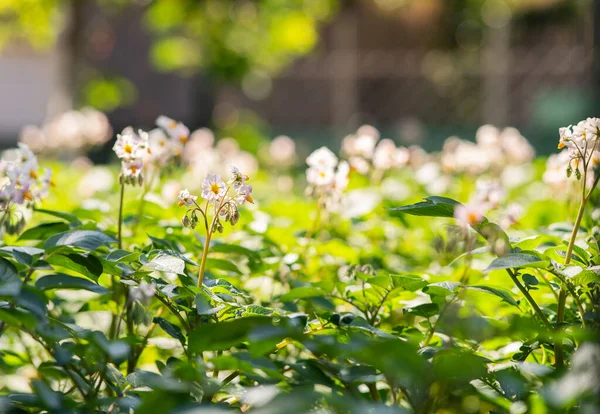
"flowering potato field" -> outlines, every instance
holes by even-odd
[[[114,138],[103,114],[83,111],[66,114],[43,127],[25,129],[18,148],[5,151],[0,162],[0,227],[0,411],[10,413],[192,413],[490,413],[598,412],[600,408],[600,214],[596,189],[600,176],[600,119],[589,119],[557,132],[558,152],[547,159],[536,158],[530,143],[515,128],[480,127],[474,142],[449,137],[440,153],[427,153],[417,147],[401,148],[368,125],[344,139],[341,148],[318,148],[305,159],[298,154],[294,140],[281,135],[253,154],[241,150],[236,141],[202,129],[190,132],[183,124],[161,115],[150,132],[127,127],[111,144],[118,165],[95,165],[78,154]]]

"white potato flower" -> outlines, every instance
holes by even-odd
[[[395,166],[396,146],[394,142],[390,139],[384,139],[379,142],[374,151],[372,162],[375,169],[382,170],[386,170],[390,169]]]
[[[296,146],[294,140],[287,136],[281,136],[275,137],[269,146],[269,155],[271,160],[278,165],[288,166],[294,163],[296,156]]]
[[[322,169],[333,168],[338,164],[338,159],[334,153],[326,147],[323,146],[315,151],[307,157],[306,162],[309,166],[318,169]]]
[[[197,200],[197,196],[195,196],[191,194],[190,193],[187,188],[179,192],[178,199],[179,200],[178,205],[181,206],[185,205],[186,206],[193,206]]]
[[[217,202],[225,195],[226,191],[226,186],[220,175],[216,174],[207,174],[207,175],[203,182],[202,187],[202,197],[210,202]]]
[[[500,181],[496,180],[484,179],[480,179],[476,181],[476,189],[475,200],[480,203],[484,204],[489,209],[494,209],[498,207],[505,197],[505,192]]]
[[[473,226],[479,223],[483,220],[484,215],[484,211],[481,205],[476,203],[472,203],[474,204],[460,205],[456,207],[454,213],[454,217],[458,222],[461,227],[466,228]]]
[[[180,144],[184,144],[188,141],[190,133],[189,129],[182,123],[161,114],[156,121],[156,125],[163,129],[169,136],[173,141]]]

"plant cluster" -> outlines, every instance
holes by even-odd
[[[128,128],[118,135],[113,148],[121,166],[95,167],[55,163],[57,191],[50,190],[50,175],[38,175],[38,159],[24,146],[3,154],[0,208],[5,229],[0,254],[0,404],[1,412],[112,413],[200,412],[297,413],[508,413],[597,412],[600,408],[600,212],[597,208],[599,120],[594,118],[560,132],[563,162],[534,160],[531,146],[517,130],[482,126],[474,144],[451,138],[440,154],[428,154],[416,147],[404,148],[380,137],[374,127],[363,127],[345,140],[339,155],[324,146],[307,156],[305,175],[291,168],[299,157],[290,138],[280,138],[259,156],[284,150],[280,160],[249,174],[246,165],[227,161],[249,159],[227,138],[214,142],[214,135],[206,129],[191,132],[179,122],[159,116],[156,129],[149,132]],[[17,207],[29,213],[17,228],[6,225]],[[560,170],[565,180],[557,194],[546,178]],[[477,168],[463,168],[463,154],[476,153]]]

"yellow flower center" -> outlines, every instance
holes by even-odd
[[[182,134],[179,138],[179,141],[183,144],[185,144],[187,142],[188,138],[187,136],[183,135]]]
[[[475,224],[479,221],[479,217],[477,213],[473,212],[469,212],[467,215],[467,219],[470,224]]]
[[[123,151],[126,153],[131,154],[133,151],[133,147],[129,144],[125,144],[123,148]]]
[[[36,171],[32,170],[31,170],[29,174],[31,179],[37,179],[38,177],[38,175]]]
[[[212,183],[211,186],[210,191],[214,193],[215,194],[219,194],[220,190],[220,188],[218,184],[216,183]]]
[[[170,129],[174,129],[177,125],[177,122],[174,120],[173,120],[169,122],[168,126]]]
[[[133,165],[129,167],[129,170],[133,173],[131,174],[136,174],[137,170],[137,166],[135,165]]]

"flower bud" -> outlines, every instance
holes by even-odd
[[[191,222],[187,215],[183,217],[182,222],[183,226],[187,228],[190,227],[191,227]]]
[[[236,205],[233,205],[229,220],[230,224],[233,226],[239,221],[240,215],[239,211]]]

